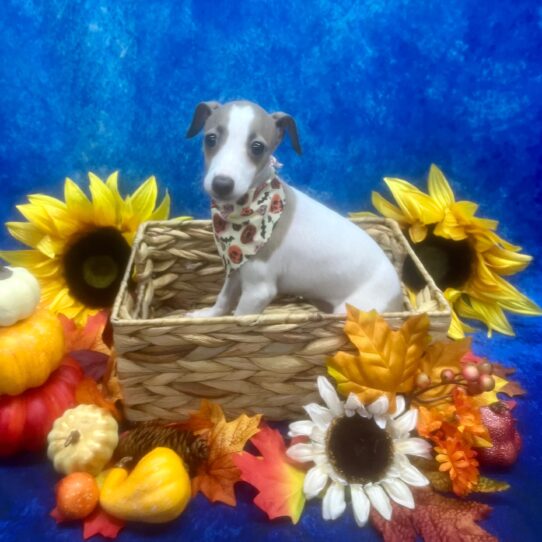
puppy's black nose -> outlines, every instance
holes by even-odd
[[[212,182],[212,189],[215,194],[219,197],[225,197],[229,196],[232,192],[234,187],[234,180],[228,176],[219,175],[215,176]]]

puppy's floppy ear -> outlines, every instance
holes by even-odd
[[[212,101],[206,102],[200,102],[196,107],[193,116],[191,124],[186,134],[186,138],[191,138],[199,133],[203,127],[206,121],[214,110],[221,106],[220,102]]]
[[[271,115],[275,122],[280,134],[280,139],[281,141],[285,131],[287,132],[290,138],[293,148],[298,155],[302,154],[302,150],[300,145],[298,133],[296,123],[292,116],[282,112],[276,112]]]

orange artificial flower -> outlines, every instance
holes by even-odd
[[[491,447],[491,442],[490,437],[487,429],[481,420],[480,408],[473,397],[467,395],[467,394],[462,388],[456,388],[452,395],[454,403],[458,431],[463,435],[464,439],[471,445],[478,447]]]
[[[449,473],[453,491],[459,496],[465,496],[473,490],[478,482],[479,478],[478,461],[475,459],[477,454],[468,444],[455,438],[449,437],[442,441],[435,448],[436,454],[436,461],[440,464],[439,471]]]

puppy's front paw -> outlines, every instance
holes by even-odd
[[[207,318],[223,316],[223,312],[218,309],[214,307],[210,307],[206,308],[187,312],[185,316],[191,318]]]

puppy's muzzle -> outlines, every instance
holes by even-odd
[[[230,177],[225,176],[221,175],[216,175],[213,179],[211,186],[213,192],[217,197],[222,198],[228,197],[233,192],[234,184],[234,180]]]

